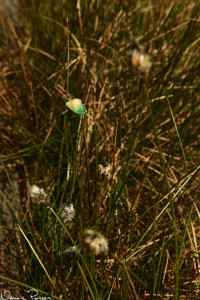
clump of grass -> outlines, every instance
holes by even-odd
[[[6,272],[1,278],[19,285],[21,295],[31,287],[55,297],[66,299],[196,299],[199,293],[199,260],[198,256],[199,212],[198,208],[199,200],[199,117],[198,104],[199,98],[198,19],[199,5],[194,1],[170,2],[154,1],[147,5],[146,0],[135,3],[115,1],[108,3],[92,2],[80,3],[76,6],[73,2],[59,3],[37,1],[25,7],[28,29],[26,36],[16,29],[9,18],[3,20],[15,42],[11,44],[4,29],[1,33],[1,82],[0,115],[2,149],[1,168],[6,175],[6,179],[18,201],[17,211],[11,204],[15,196],[10,197],[2,187],[2,201],[20,227],[9,225],[2,216],[2,227],[10,232],[14,232],[12,241],[5,234],[5,241],[14,257],[13,263],[19,274],[13,273],[0,261]],[[133,35],[154,63],[142,79],[132,71],[129,54],[130,43]],[[84,233],[87,228],[95,228],[108,238],[109,250],[106,256],[94,257],[84,246]],[[50,207],[36,205],[29,200],[29,182],[35,182],[46,191],[51,189]],[[65,226],[59,216],[59,205],[67,205],[69,200],[77,210],[71,226]],[[74,98],[81,99],[88,113],[82,119],[66,108],[66,102]],[[69,258],[69,249],[77,249],[73,259]],[[10,176],[10,172],[17,173],[17,179]],[[102,171],[109,165],[108,174]],[[17,181],[18,189],[13,185]],[[19,257],[19,262],[14,258]]]

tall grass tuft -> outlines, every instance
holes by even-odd
[[[0,23],[1,88],[0,97],[1,180],[0,184],[1,226],[0,293],[11,292],[13,297],[30,295],[30,289],[38,291],[38,295],[55,299],[198,299],[200,293],[199,278],[200,266],[199,255],[200,205],[199,174],[200,167],[199,152],[199,126],[200,122],[199,105],[199,5],[197,1],[98,1],[20,1],[16,19],[9,12],[9,8],[1,14]],[[66,107],[66,102],[75,98],[81,99],[87,113],[80,117]],[[94,233],[89,247],[94,253],[87,250],[88,238],[83,236],[89,233]],[[103,237],[104,246],[98,237]],[[45,196],[41,201],[41,190]],[[48,199],[48,205],[41,205]],[[98,249],[94,245],[98,239]],[[145,60],[149,65],[144,67]]]

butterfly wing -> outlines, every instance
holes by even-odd
[[[76,98],[72,100],[71,100],[66,103],[66,106],[75,113],[79,115],[82,115],[84,112],[84,107],[81,100]]]

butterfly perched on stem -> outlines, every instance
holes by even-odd
[[[82,103],[81,99],[76,98],[72,100],[71,100],[67,102],[66,101],[66,106],[75,113],[82,116],[83,115],[87,112],[86,111]]]

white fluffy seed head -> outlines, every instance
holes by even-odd
[[[86,230],[85,231],[85,238],[84,240],[85,242],[88,246],[90,250],[90,251],[94,253],[94,255],[105,254],[108,252],[108,241],[102,234],[97,231],[91,230],[92,229],[88,229]]]
[[[64,224],[69,226],[70,224],[71,226],[75,215],[75,211],[74,207],[72,203],[67,203],[69,204],[63,204],[59,206],[58,211],[59,211],[60,217]]]
[[[29,187],[30,196],[31,200],[35,203],[47,205],[45,206],[49,206],[50,204],[50,199],[49,195],[45,192],[43,188],[39,188],[37,185],[33,185]]]

